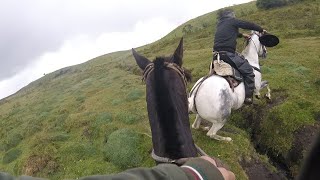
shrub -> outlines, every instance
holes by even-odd
[[[2,163],[3,161],[3,164],[8,164],[17,159],[21,154],[22,153],[20,149],[13,149],[9,151],[4,155],[3,159]]]
[[[100,125],[101,125],[112,122],[112,114],[107,112],[102,112],[104,113],[99,114],[96,119],[95,124]]]
[[[319,89],[320,87],[320,79],[317,79],[314,83]]]
[[[116,116],[116,120],[117,119],[125,123],[126,124],[132,124],[138,121],[139,121],[140,117],[140,116],[137,115],[129,112],[120,112],[122,113],[118,113]]]
[[[23,138],[21,134],[13,134],[7,138],[9,139],[8,140],[5,147],[6,147],[5,151],[6,151],[17,146],[21,141]]]
[[[310,73],[310,69],[303,66],[300,66],[294,69],[295,74],[296,73],[302,75],[306,75]]]
[[[258,8],[263,9],[269,9],[277,7],[279,7],[287,5],[287,1],[285,0],[257,0],[256,5]]]
[[[122,100],[118,99],[113,99],[111,103],[111,104],[115,106],[116,105],[118,105],[122,103]]]
[[[143,158],[141,153],[139,149],[140,149],[140,144],[142,143],[139,135],[132,130],[128,129],[121,129],[116,131],[111,134],[110,135],[106,144],[104,148],[104,155],[105,159],[111,162],[119,167],[123,169],[140,166],[141,163]]]
[[[71,161],[78,162],[76,161],[87,159],[95,155],[96,155],[97,151],[96,147],[92,146],[93,145],[88,143],[82,142],[84,143],[69,143],[65,146],[61,148],[61,152],[63,152],[63,155],[66,161]]]
[[[138,89],[133,89],[135,90],[130,91],[128,95],[127,96],[127,100],[130,101],[134,101],[138,99],[143,96],[144,92]]]
[[[64,141],[68,140],[70,136],[68,134],[64,133],[60,133],[60,134],[55,135],[50,138],[51,141]]]

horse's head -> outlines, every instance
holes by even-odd
[[[263,34],[259,32],[255,31],[252,31],[252,35],[251,36],[252,40],[254,43],[256,47],[257,51],[259,57],[266,58],[267,56],[267,49],[265,45],[261,44],[260,40],[259,39]]]
[[[266,58],[267,54],[267,50],[265,45],[264,47],[263,43],[262,45],[259,39],[263,34],[259,32],[255,31],[252,31],[249,39],[247,39],[247,45],[246,49],[247,51],[251,48],[254,51],[251,51],[251,53],[255,53],[259,56],[258,57]]]
[[[132,50],[133,55],[140,69],[144,70],[144,79],[146,83],[146,97],[149,121],[150,122],[154,152],[157,156],[152,157],[167,157],[171,159],[176,159],[184,157],[192,157],[196,156],[196,150],[194,145],[190,128],[188,112],[188,105],[186,87],[186,71],[182,68],[183,46],[183,39],[181,39],[179,44],[172,56],[164,57],[158,57],[152,62],[145,57],[139,54],[133,49]],[[158,159],[154,159],[158,162],[162,162]]]

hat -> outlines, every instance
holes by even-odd
[[[267,47],[272,47],[276,46],[279,42],[279,38],[276,36],[268,33],[266,34],[265,34],[259,37],[259,40],[261,44]]]

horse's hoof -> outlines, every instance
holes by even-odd
[[[197,127],[194,125],[192,125],[192,128],[195,129],[199,129],[199,127]]]
[[[210,129],[210,127],[208,126],[204,127],[202,127],[202,130],[205,131],[209,131]]]
[[[219,141],[224,141],[231,142],[232,140],[232,138],[228,137],[224,137],[214,134],[216,135],[210,135],[206,134],[209,136],[211,136],[209,137]]]
[[[271,95],[265,94],[265,98],[268,98],[266,99],[271,100]]]

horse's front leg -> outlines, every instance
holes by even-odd
[[[261,84],[261,88],[259,89],[267,88],[267,93],[265,95],[266,98],[270,100],[271,98],[271,89],[269,87],[268,81],[262,81]],[[257,96],[256,94],[256,96],[258,99],[260,98],[260,94],[258,91],[259,97],[259,98]]]
[[[267,89],[268,91],[265,96],[270,100],[271,100],[271,88],[270,90],[269,85],[267,85]]]

